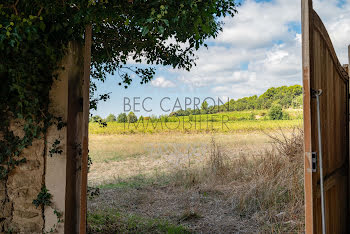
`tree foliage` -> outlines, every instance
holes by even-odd
[[[203,101],[203,103],[201,105],[201,109],[206,111],[207,109],[208,111],[208,106],[209,106],[207,101]]]
[[[242,110],[265,109],[269,109],[273,103],[279,103],[284,108],[288,108],[293,107],[292,102],[302,94],[302,87],[299,85],[294,85],[292,86],[283,86],[275,88],[273,87],[269,89],[261,95],[259,97],[256,95],[249,97],[242,98],[237,100],[231,100],[229,104],[230,110],[235,110],[239,111]]]
[[[182,0],[168,0],[164,1],[154,0],[135,0],[132,5],[125,1],[118,1],[118,4],[113,3],[97,4],[92,9],[93,12],[103,12],[99,20],[94,22],[94,40],[92,53],[93,57],[93,78],[105,79],[107,73],[112,73],[116,72],[123,80],[119,84],[129,85],[135,76],[141,84],[146,83],[151,79],[154,73],[154,67],[142,68],[127,65],[128,60],[132,59],[136,63],[144,62],[155,65],[168,65],[174,68],[179,68],[189,70],[195,63],[195,56],[194,51],[204,44],[206,39],[211,38],[215,38],[222,29],[221,17],[229,15],[232,16],[236,13],[236,5],[234,0],[196,0],[192,1]]]
[[[273,104],[269,110],[268,115],[271,120],[281,120],[283,117],[283,113],[282,106],[279,104]]]
[[[128,116],[127,117],[128,122],[131,123],[136,123],[138,119],[137,118],[137,117],[133,112],[129,112]]]
[[[90,118],[90,122],[97,123],[101,122],[102,121],[103,121],[102,117],[98,116],[100,115],[94,115],[96,116],[93,116]]]
[[[122,113],[118,115],[117,120],[118,123],[126,123],[127,121],[127,117],[126,113]]]
[[[115,122],[117,120],[115,115],[114,114],[110,114],[106,117],[105,121],[108,122]]]
[[[291,108],[295,108],[297,109],[302,108],[303,99],[302,92],[302,87],[299,85],[288,86],[290,87],[285,86],[274,88],[274,87],[269,89],[260,96],[255,95],[248,97],[244,97],[236,100],[232,99],[228,102],[222,105],[217,105],[209,107],[206,101],[203,102],[201,106],[201,110],[193,110],[189,109],[183,110],[179,110],[170,114],[170,116],[183,116],[203,114],[214,114],[220,112],[232,111],[255,110],[267,109],[271,108],[273,103],[277,103],[281,105],[284,109]]]

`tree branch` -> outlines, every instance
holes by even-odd
[[[41,13],[44,8],[42,7],[41,7],[37,15],[38,16],[40,16]]]
[[[17,0],[14,5],[12,5],[13,10],[14,9],[16,15],[18,15],[18,12],[16,7],[19,2],[19,0]]]

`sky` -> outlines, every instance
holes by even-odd
[[[206,97],[212,97],[217,104],[218,98],[223,101],[254,95],[259,95],[271,87],[278,87],[284,85],[302,84],[301,63],[301,15],[300,0],[242,0],[236,16],[232,18],[225,18],[223,30],[215,40],[211,39],[207,41],[209,48],[204,47],[195,52],[198,57],[197,65],[189,72],[168,67],[157,66],[156,74],[152,82],[142,85],[135,81],[127,90],[118,85],[121,78],[109,75],[104,83],[97,83],[98,90],[97,94],[110,93],[110,99],[106,102],[99,102],[97,111],[93,111],[92,115],[99,115],[104,118],[111,113],[117,115],[123,112],[128,112],[129,108],[139,116],[168,114],[180,105],[184,110],[186,103],[188,108],[192,108],[196,98],[202,102]],[[342,64],[348,63],[348,51],[347,47],[350,43],[350,0],[314,0],[314,8],[318,13],[323,21],[329,33],[339,59]],[[214,104],[212,99],[207,99],[210,105]]]

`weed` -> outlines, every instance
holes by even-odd
[[[186,210],[181,216],[179,219],[179,222],[188,221],[189,221],[201,218],[201,214],[200,216],[197,212],[190,210]]]
[[[217,144],[214,137],[212,137],[211,140],[210,144],[210,148],[209,161],[208,161],[211,172],[218,176],[222,176],[226,175],[227,172],[229,168],[228,169],[227,160],[228,160],[227,156],[223,151],[220,145]]]
[[[125,215],[120,213],[115,210],[102,210],[92,213],[88,213],[88,233],[152,233],[161,233],[182,234],[191,233],[188,229],[180,225],[176,225],[172,224],[165,220],[144,218],[136,215]]]

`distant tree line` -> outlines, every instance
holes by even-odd
[[[99,123],[104,122],[134,123],[140,120],[155,120],[159,119],[165,122],[168,122],[168,117],[177,116],[190,116],[190,122],[193,115],[208,114],[213,114],[221,112],[243,111],[248,110],[262,110],[269,109],[269,118],[274,120],[283,119],[288,119],[287,113],[283,112],[283,109],[293,108],[298,109],[302,108],[303,103],[302,88],[300,85],[295,85],[291,86],[284,86],[275,88],[273,87],[269,89],[260,96],[254,95],[255,96],[246,97],[235,100],[233,99],[223,105],[209,106],[207,101],[202,102],[200,109],[192,109],[180,110],[173,112],[168,115],[162,115],[158,117],[154,115],[147,117],[142,116],[138,119],[136,115],[132,112],[127,113],[122,113],[117,116],[111,114],[105,119],[103,119],[98,115],[91,117],[90,121]]]
[[[292,108],[297,109],[302,108],[303,101],[302,90],[302,86],[298,85],[294,85],[292,86],[284,86],[276,88],[273,87],[269,89],[264,93],[258,97],[257,95],[242,98],[235,100],[233,99],[223,105],[209,106],[206,101],[203,102],[200,109],[193,110],[189,108],[185,110],[179,110],[170,114],[170,116],[185,116],[203,114],[214,114],[220,112],[245,111],[243,110],[257,110],[270,109],[274,103],[280,105],[284,109]]]
[[[134,123],[138,121],[138,119],[136,115],[132,112],[129,112],[128,115],[126,113],[122,113],[118,115],[118,117],[117,118],[114,114],[110,114],[104,119],[98,115],[93,116],[90,118],[90,122],[98,123],[107,122],[113,122],[126,123],[126,122],[130,123]],[[142,116],[139,118],[143,118]]]

